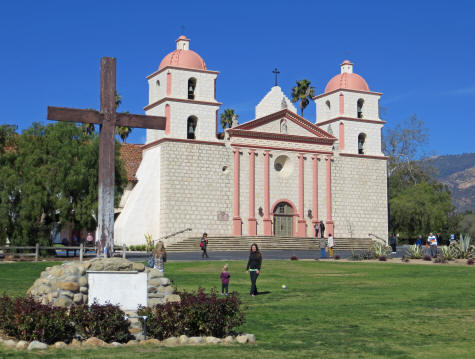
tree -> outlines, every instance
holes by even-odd
[[[232,127],[233,121],[234,118],[238,119],[238,115],[236,114],[235,113],[233,109],[225,109],[223,113],[221,113],[220,117],[221,121],[220,122],[223,129],[230,128]]]
[[[475,239],[475,213],[468,213],[464,214],[458,225],[458,228],[457,228],[460,233],[464,233],[468,234],[473,238],[471,239]]]
[[[312,86],[310,86],[311,82],[305,79],[301,79],[303,80],[296,81],[297,86],[293,86],[291,94],[291,102],[294,103],[300,101],[301,116],[303,116],[304,110],[313,98],[315,95],[315,88]]]
[[[17,137],[13,151],[14,161],[5,161],[5,155],[1,156],[1,177],[5,172],[10,175],[0,188],[0,214],[7,217],[1,219],[0,238],[9,238],[12,243],[20,244],[49,243],[50,233],[55,226],[70,223],[77,229],[86,227],[91,230],[96,227],[97,210],[98,160],[98,135],[84,135],[81,126],[69,123],[58,123],[43,125],[36,123]],[[126,183],[125,171],[120,167],[120,161],[116,161],[116,202],[119,198]],[[116,147],[116,157],[119,152],[119,146]]]
[[[426,234],[430,232],[438,232],[447,231],[449,227],[449,219],[453,211],[450,192],[447,187],[433,179],[433,169],[417,159],[421,156],[421,149],[426,142],[428,131],[425,127],[424,122],[413,115],[402,124],[387,129],[383,137],[383,151],[389,157],[388,164],[388,191],[390,232],[398,232],[403,237],[414,237],[420,234]]]

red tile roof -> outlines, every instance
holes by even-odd
[[[128,181],[137,181],[137,178],[135,176],[142,159],[142,145],[138,144],[131,144],[123,143],[120,147],[120,159],[122,160],[124,167],[126,171]]]

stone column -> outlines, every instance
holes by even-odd
[[[242,223],[240,215],[240,152],[238,148],[234,148],[234,187],[233,210],[233,236],[242,236]]]
[[[325,158],[326,162],[326,208],[327,216],[325,232],[326,236],[330,233],[334,236],[334,223],[332,219],[332,200],[331,177],[331,165],[332,159],[330,155]]]
[[[303,153],[298,155],[299,161],[299,217],[297,225],[297,237],[306,237],[306,225],[304,209],[304,157]]]
[[[248,225],[249,225],[248,231],[250,236],[257,236],[257,222],[255,216],[255,150],[251,149],[249,152],[249,211]]]
[[[319,159],[317,154],[312,155],[313,167],[313,196],[312,200],[313,210],[313,214],[312,223],[313,227],[312,232],[312,237],[315,233],[315,225],[319,225],[320,221],[318,219],[318,163]]]
[[[270,200],[269,195],[270,197],[269,188],[269,159],[270,153],[268,150],[264,152],[264,221],[263,219],[264,225],[264,236],[272,236],[272,222],[270,218]]]

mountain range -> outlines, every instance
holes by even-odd
[[[452,194],[452,201],[458,212],[470,211],[475,212],[475,153],[465,153],[467,154],[437,156],[425,159],[425,162],[430,165],[435,169],[435,176],[440,182],[448,186]]]

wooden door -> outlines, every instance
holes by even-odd
[[[290,237],[294,236],[293,235],[293,209],[288,203],[282,202],[275,207],[274,214],[274,236]]]

